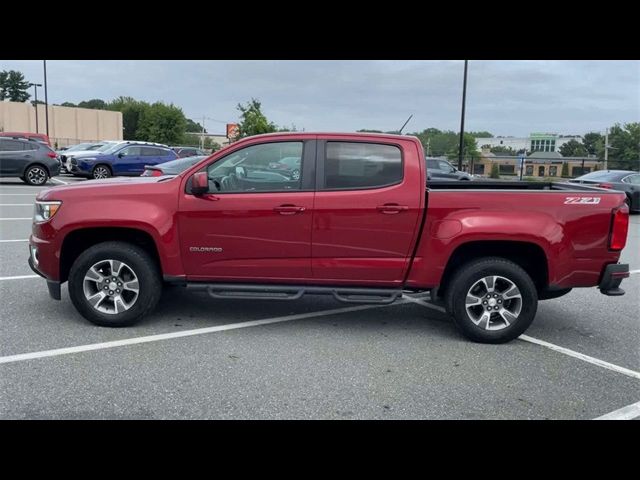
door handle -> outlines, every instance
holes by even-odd
[[[201,195],[200,198],[205,200],[212,201],[216,201],[220,200],[220,197],[210,194],[203,194],[205,195]]]
[[[302,206],[288,205],[281,205],[273,208],[275,209],[273,210],[283,215],[295,215],[293,214],[304,212],[307,208]]]
[[[395,204],[385,204],[377,207],[377,209],[380,213],[387,214],[395,214],[400,213],[400,212],[409,210],[409,207],[407,206]]]

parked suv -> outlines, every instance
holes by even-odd
[[[177,154],[166,145],[147,142],[123,141],[115,144],[105,151],[86,152],[74,155],[67,163],[67,168],[72,174],[89,178],[100,179],[116,176],[139,176],[144,170],[145,165],[157,165],[178,158]]]
[[[43,143],[37,141],[18,138],[12,138],[0,136],[0,177],[18,177],[26,183],[32,185],[44,185],[50,177],[58,175],[60,168],[60,164],[58,156],[50,147]]]
[[[436,180],[463,180],[465,181],[472,180],[473,176],[468,173],[460,171],[456,168],[448,161],[436,158],[426,158],[428,176],[427,180],[433,179]]]

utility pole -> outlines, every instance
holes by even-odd
[[[604,170],[608,170],[608,151],[609,147],[608,140],[608,127],[605,131],[605,136],[604,155]]]
[[[462,171],[462,166],[464,151],[463,153],[464,139],[464,131],[465,109],[466,98],[467,80],[467,76],[468,60],[465,60],[464,67],[463,93],[462,100],[461,124],[460,131],[459,154],[458,166],[458,170]]]
[[[205,124],[205,118],[206,118],[203,114],[202,127],[201,138],[200,147],[201,151],[204,147],[204,142]]]
[[[45,113],[46,133],[47,137],[49,136],[49,132],[48,111],[48,104],[47,83],[47,77],[46,60],[43,60],[44,72],[44,82],[45,104]]]
[[[29,86],[33,86],[34,87],[35,97],[34,104],[35,102],[35,111],[36,129],[36,133],[39,133],[38,118],[38,110],[37,87],[41,87],[42,85],[43,84],[30,83]]]

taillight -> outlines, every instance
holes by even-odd
[[[47,156],[51,158],[56,158],[57,156],[58,155],[54,152],[47,152]]]
[[[625,205],[616,209],[612,213],[612,223],[609,247],[611,250],[620,251],[625,247],[627,238],[629,219],[629,212],[628,207]]]
[[[598,187],[608,189],[612,189],[613,187],[613,185],[609,183],[602,183],[598,185]]]

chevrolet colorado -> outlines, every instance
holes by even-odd
[[[61,299],[61,284],[67,281],[70,298],[80,313],[94,324],[116,327],[133,324],[156,306],[165,282],[203,289],[216,298],[298,299],[304,294],[330,294],[340,301],[390,303],[412,292],[430,291],[432,298],[442,301],[462,334],[476,342],[503,343],[522,334],[535,318],[538,300],[561,297],[575,287],[598,287],[604,295],[623,295],[620,282],[629,275],[628,265],[618,263],[627,235],[629,213],[624,193],[576,184],[530,182],[427,182],[426,162],[421,144],[416,137],[379,134],[278,133],[245,138],[219,151],[175,176],[95,180],[43,190],[37,197],[29,246],[31,268],[46,279],[51,297]],[[300,158],[300,176],[291,176],[268,167],[275,162],[291,157]]]

